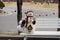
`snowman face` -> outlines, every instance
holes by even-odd
[[[33,17],[33,12],[29,12],[28,11],[27,16],[29,16]]]

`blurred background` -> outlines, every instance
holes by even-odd
[[[59,3],[58,5],[58,0],[23,0],[22,4],[23,2],[22,7],[22,14],[21,12],[22,16],[22,19],[25,19],[26,16],[25,13],[26,12],[30,10],[32,10],[34,13],[34,15],[36,19],[36,23],[35,28],[36,26],[36,31],[57,31],[57,28],[60,28],[60,18],[57,16],[59,15],[58,11],[58,7]],[[18,15],[17,8],[17,0],[0,0],[4,3],[5,7],[1,10],[3,10],[7,13],[6,14],[2,13],[4,14],[0,13],[0,32],[17,32],[17,13]]]

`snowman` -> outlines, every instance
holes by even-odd
[[[35,16],[34,18],[33,11],[28,11],[24,14],[26,14],[26,18],[23,20],[24,19],[20,20],[18,27],[17,25],[18,30],[18,34],[22,33],[31,34],[35,32],[35,26],[34,26],[36,23]]]

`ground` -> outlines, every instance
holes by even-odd
[[[0,32],[0,35],[18,35],[18,32]]]

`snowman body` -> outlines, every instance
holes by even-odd
[[[22,24],[23,20],[20,21],[18,27],[17,27],[19,31],[21,31],[23,33],[31,34],[35,32],[35,25],[31,22],[35,21],[34,17],[29,17],[28,19],[28,23],[26,27],[26,22],[25,23],[23,27],[21,27],[21,22]],[[33,29],[29,32],[28,27],[30,25],[31,25]],[[26,19],[24,20],[26,21]]]
[[[17,27],[19,31],[23,32],[21,33],[33,34],[35,31],[35,26],[34,26],[36,22],[34,15],[33,17],[33,12],[31,11],[27,11],[26,14],[26,18],[24,20],[20,20],[18,27]]]

